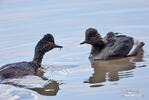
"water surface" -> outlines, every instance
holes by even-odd
[[[43,35],[47,33],[52,33],[56,39],[56,43],[65,47],[61,50],[55,49],[46,54],[43,60],[41,68],[37,75],[21,77],[19,78],[5,80],[0,86],[0,99],[3,100],[50,100],[48,99],[57,100],[63,100],[67,99],[76,100],[76,99],[80,100],[84,99],[89,100],[93,99],[112,100],[138,99],[145,100],[149,98],[148,94],[149,90],[149,75],[148,71],[149,59],[149,44],[148,46],[149,38],[149,20],[148,22],[149,14],[149,0],[126,0],[124,1],[116,0],[65,0],[61,1],[57,0],[9,0],[1,0],[0,5],[0,66],[10,63],[22,61],[29,61],[33,59],[34,48],[36,44]],[[78,44],[84,40],[84,32],[88,27],[93,27],[97,29],[103,37],[107,32],[111,31],[123,33],[133,37],[138,40],[145,42],[144,50],[145,52],[142,58],[135,57],[125,58],[115,60],[90,62],[88,58],[91,46],[87,45],[80,45]]]

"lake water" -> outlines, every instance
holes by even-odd
[[[0,84],[0,100],[50,100],[48,99],[56,100],[83,100],[81,99],[92,100],[98,99],[105,100],[148,100],[149,96],[149,47],[149,1],[147,0],[83,0],[34,0],[0,0],[0,66],[10,63],[24,61],[32,61],[35,45],[44,34],[51,33],[54,35],[56,43],[65,47],[60,51],[59,49],[55,49],[47,53],[44,57],[41,68],[37,75],[31,75],[19,78],[12,79],[8,79],[3,82],[6,84]],[[87,45],[80,45],[78,44],[84,40],[84,31],[90,27],[96,28],[102,36],[105,36],[107,32],[111,31],[123,33],[133,37],[138,40],[145,42],[144,51],[144,56],[140,58],[135,57],[118,59],[116,60],[102,61],[90,62],[88,58],[91,46]]]

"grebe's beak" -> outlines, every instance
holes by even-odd
[[[56,44],[52,42],[49,42],[50,45],[55,48],[63,48],[63,47]]]
[[[79,44],[81,45],[87,43],[87,41],[84,41]]]
[[[53,44],[54,48],[63,48],[63,46],[61,46],[54,44],[54,46]]]

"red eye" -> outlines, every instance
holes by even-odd
[[[89,40],[92,40],[92,37],[90,37]]]
[[[49,45],[54,45],[54,43],[52,42],[48,42],[51,44]]]

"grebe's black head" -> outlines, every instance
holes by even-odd
[[[88,28],[85,33],[85,41],[84,41],[81,43],[79,44],[86,44],[84,43],[95,45],[93,44],[98,44],[100,42],[101,43],[102,42],[103,44],[103,39],[102,38],[96,29],[92,28]]]
[[[63,48],[63,47],[55,44],[54,38],[52,34],[48,34],[44,35],[44,36],[37,44],[35,50],[36,51],[43,53],[47,52],[55,48]]]

